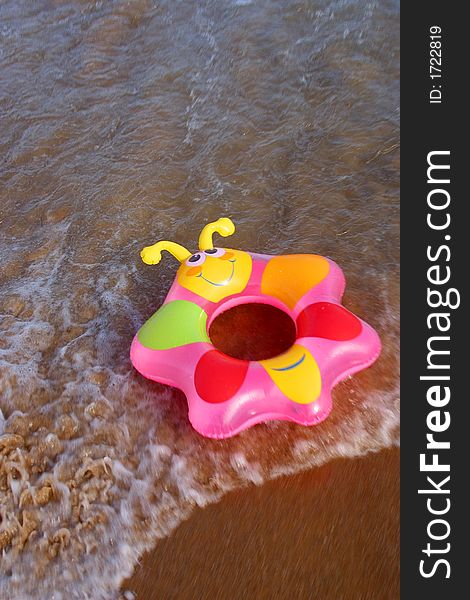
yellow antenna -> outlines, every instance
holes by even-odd
[[[219,218],[217,221],[209,223],[202,230],[199,237],[199,249],[204,250],[213,249],[212,237],[214,233],[218,232],[221,236],[226,237],[232,235],[235,231],[235,227],[232,221],[228,218]]]
[[[160,263],[161,258],[161,251],[166,250],[181,262],[187,259],[191,254],[188,250],[179,244],[169,241],[159,241],[153,245],[145,247],[141,252],[140,255],[144,263],[151,265]]]

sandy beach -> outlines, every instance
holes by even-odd
[[[0,176],[0,594],[10,600],[116,600],[125,588],[140,600],[263,598],[330,600],[377,600],[398,598],[399,295],[399,3],[395,0],[200,0],[193,2],[138,0],[40,0],[36,2],[5,0],[1,3],[0,54],[1,167]],[[185,393],[144,378],[129,360],[134,335],[163,304],[180,263],[167,253],[157,266],[142,263],[141,248],[168,239],[195,253],[203,226],[222,217],[233,219],[236,229],[230,238],[215,237],[216,246],[263,255],[317,254],[336,262],[347,279],[342,305],[377,331],[383,348],[375,363],[334,386],[330,416],[313,427],[272,419],[221,441],[203,437],[191,426]],[[206,333],[221,351],[256,363],[293,346],[294,322],[256,311],[219,315]],[[315,380],[327,397],[334,372],[326,362]],[[320,365],[323,352],[311,348],[312,359]],[[332,357],[341,358],[341,346],[331,346]]]
[[[170,538],[158,542],[154,551],[144,556],[131,579],[125,582],[123,589],[134,591],[138,600],[176,599],[180,600],[231,599],[251,598],[289,600],[398,600],[399,593],[399,453],[397,448],[355,459],[339,459],[314,470],[272,481],[260,487],[252,487],[231,493],[219,503],[194,512],[190,519],[180,525]]]

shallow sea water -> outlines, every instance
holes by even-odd
[[[398,1],[321,1],[216,0],[195,2],[153,1],[8,0],[0,5],[0,111],[1,115],[0,280],[0,588],[7,599],[117,598],[120,581],[131,573],[139,555],[191,514],[194,507],[217,501],[229,490],[309,468],[340,456],[356,456],[398,443],[398,298],[398,164],[399,160]],[[194,249],[202,225],[221,216],[231,216],[238,229],[229,246],[269,254],[307,252],[328,255],[341,265],[348,281],[344,304],[379,330],[384,348],[378,363],[336,387],[333,413],[323,424],[309,428],[283,422],[263,423],[225,442],[203,439],[188,424],[184,394],[145,380],[130,367],[129,347],[136,329],[160,306],[174,277],[176,263],[169,257],[152,269],[139,261],[140,248],[165,237]]]

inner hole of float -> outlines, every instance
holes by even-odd
[[[271,358],[288,350],[296,340],[296,330],[295,323],[287,313],[271,305],[258,303],[251,303],[236,306],[222,313],[215,318],[209,329],[209,335],[212,342],[217,349],[226,354],[235,358],[247,360],[261,360]]]

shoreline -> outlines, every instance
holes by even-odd
[[[392,448],[358,458],[341,458],[302,473],[269,481],[258,487],[253,486],[229,493],[218,503],[198,509],[167,538],[159,540],[154,550],[143,556],[132,577],[124,582],[122,590],[131,590],[138,600],[174,599],[257,598],[336,600],[394,600],[399,598],[399,448]]]

